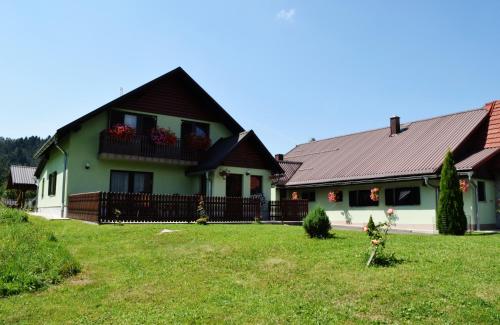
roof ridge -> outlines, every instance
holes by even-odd
[[[322,139],[316,140],[312,142],[306,142],[298,144],[297,144],[295,148],[292,148],[287,154],[289,153],[297,147],[300,146],[318,142],[330,140],[355,135],[372,132],[379,131],[385,129],[389,129],[390,127],[389,126],[368,130],[355,132],[337,136]],[[423,119],[402,123],[400,124],[403,125],[409,125],[415,123],[446,117],[454,115],[458,115],[475,111],[484,110],[484,107],[480,107],[459,112],[441,115]]]

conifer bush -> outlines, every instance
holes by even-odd
[[[320,207],[317,207],[310,211],[303,222],[303,226],[308,235],[312,238],[327,238],[331,236],[329,232],[331,228],[330,221],[324,209]]]
[[[441,173],[439,198],[437,218],[437,227],[440,234],[464,235],[467,228],[467,220],[465,215],[463,206],[464,206],[462,193],[460,189],[459,179],[451,152],[448,151],[444,160]]]

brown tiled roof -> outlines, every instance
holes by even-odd
[[[448,149],[455,150],[467,137],[488,115],[488,110],[483,108],[403,124],[399,134],[390,137],[390,127],[301,144],[297,146],[285,155],[285,160],[303,162],[296,172],[285,185],[299,185],[406,176],[417,175],[434,174],[439,170],[445,154]]]
[[[495,156],[500,152],[500,148],[486,148],[474,154],[459,162],[455,165],[458,170],[471,170],[478,167],[478,166],[487,161],[491,158]]]
[[[485,107],[490,113],[490,120],[489,118],[487,137],[486,141],[485,148],[495,148],[500,147],[500,101],[494,101],[485,105]]]

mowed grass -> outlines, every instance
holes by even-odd
[[[118,324],[199,323],[249,323],[253,324],[288,323],[304,324],[311,323],[475,323],[493,324],[500,322],[500,235],[478,235],[458,237],[419,235],[392,235],[387,245],[405,262],[389,268],[368,268],[364,266],[368,240],[364,232],[336,231],[336,238],[325,240],[308,239],[301,227],[274,225],[110,225],[98,226],[75,221],[45,221],[31,217],[32,222],[50,228],[82,266],[81,273],[43,291],[0,299],[0,321],[5,323],[60,324],[64,323],[79,324],[114,323]],[[180,231],[167,234],[159,234],[164,227]]]

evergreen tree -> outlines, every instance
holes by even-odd
[[[448,151],[444,160],[441,173],[438,211],[436,220],[439,233],[444,234],[461,235],[465,234],[467,227],[467,222],[464,211],[463,205],[463,196],[460,188],[458,175],[456,170],[451,151]]]
[[[371,236],[372,236],[373,233],[376,229],[376,227],[371,215],[370,214],[369,220],[367,225],[368,231],[368,235]]]

